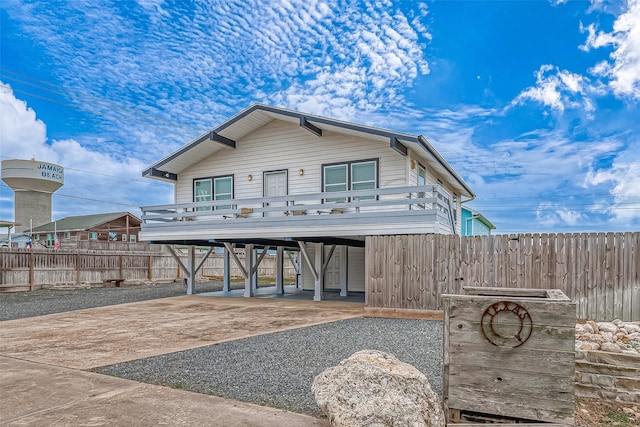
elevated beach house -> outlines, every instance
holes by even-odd
[[[415,135],[342,121],[261,104],[254,104],[144,170],[142,176],[174,183],[174,204],[143,207],[140,240],[155,243],[188,245],[189,261],[181,266],[189,275],[187,293],[194,293],[194,275],[203,261],[196,265],[194,246],[223,247],[228,258],[237,263],[245,278],[245,296],[252,296],[256,288],[255,270],[267,251],[276,252],[279,266],[287,255],[299,271],[302,288],[313,291],[314,300],[322,300],[324,291],[351,292],[364,292],[367,285],[365,274],[365,236],[437,233],[449,234],[461,232],[461,204],[475,197],[473,191],[422,135]],[[283,292],[281,268],[277,268],[276,292]],[[244,259],[238,256],[239,251],[246,253]]]

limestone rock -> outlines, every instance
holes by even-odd
[[[616,319],[611,322],[598,322],[588,321],[584,324],[577,324],[575,331],[575,349],[583,351],[596,350],[629,354],[640,354],[640,322],[624,322]],[[594,329],[594,333],[587,332]]]
[[[603,332],[608,332],[614,334],[618,331],[618,327],[614,324],[611,322],[599,322],[598,325],[601,334]]]
[[[605,342],[601,344],[600,349],[600,350],[609,352],[613,352],[618,353],[622,351],[622,349],[617,345],[613,343],[609,342]]]
[[[432,389],[425,375],[412,366],[400,361],[393,355],[375,350],[362,350],[343,360],[339,365],[327,369],[315,378],[312,387],[316,402],[328,417],[332,427],[360,427],[407,426],[416,427],[445,426],[444,414],[439,397]]]

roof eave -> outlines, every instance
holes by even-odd
[[[467,192],[467,196],[471,198],[475,198],[476,196],[474,192],[437,151],[422,134],[417,137],[421,146],[435,158],[438,162],[450,175],[460,186],[464,190]]]

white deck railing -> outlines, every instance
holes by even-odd
[[[316,226],[322,223],[326,224],[353,223],[365,221],[369,224],[394,222],[394,217],[412,222],[436,222],[453,232],[454,226],[449,194],[439,185],[394,187],[365,190],[325,193],[293,194],[284,196],[222,200],[207,202],[193,202],[142,207],[142,232],[156,230],[176,230],[182,227],[193,228],[195,224],[190,221],[197,221],[198,226],[209,229],[284,226],[289,224],[301,226],[305,223]]]

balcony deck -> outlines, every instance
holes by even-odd
[[[140,240],[156,243],[180,242],[185,243],[213,244],[229,241],[255,241],[260,240],[279,241],[347,239],[354,241],[362,241],[366,235],[409,234],[437,233],[450,234],[454,232],[453,220],[449,194],[438,185],[391,187],[366,190],[327,193],[297,194],[276,197],[223,200],[210,202],[184,203],[141,207],[143,213]]]

